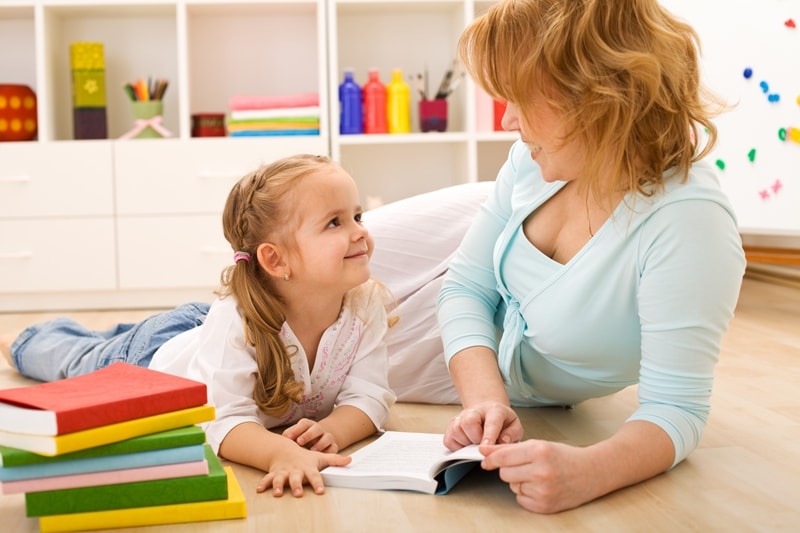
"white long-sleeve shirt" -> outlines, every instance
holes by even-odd
[[[252,398],[257,376],[257,367],[254,347],[246,344],[243,323],[232,295],[215,301],[202,325],[178,335],[160,347],[153,357],[150,368],[187,377],[207,384],[209,403],[215,406],[216,420],[204,424],[208,442],[216,452],[227,433],[242,422],[254,422],[269,428],[290,424],[304,417],[318,420],[328,415],[335,406],[350,405],[362,410],[379,429],[384,423],[395,397],[388,385],[388,362],[384,338],[387,322],[383,298],[378,296],[377,287],[370,281],[371,298],[357,298],[368,303],[364,309],[354,309],[349,294],[338,320],[325,331],[320,342],[313,369],[309,368],[306,354],[288,324],[284,322],[281,337],[287,346],[293,345],[298,349],[291,358],[296,380],[305,386],[302,401],[293,405],[285,415],[279,418],[265,415]]]

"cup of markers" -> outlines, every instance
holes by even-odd
[[[429,98],[428,87],[428,73],[417,74],[417,91],[420,97],[418,108],[420,128],[421,132],[443,132],[447,130],[448,118],[448,103],[447,99],[466,77],[465,73],[456,74],[457,62],[453,61],[453,66],[446,71],[433,98]]]
[[[132,139],[172,137],[172,133],[163,126],[163,97],[168,85],[168,80],[162,79],[149,80],[140,79],[133,83],[127,83],[123,87],[131,102],[131,109],[134,120],[133,128],[119,138],[121,139]]]

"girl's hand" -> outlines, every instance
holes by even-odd
[[[299,445],[314,451],[329,453],[337,453],[339,448],[332,433],[325,430],[321,423],[307,418],[302,418],[298,422],[284,430],[282,435],[294,441]]]
[[[560,443],[532,439],[523,442],[506,445],[481,445],[480,450],[485,456],[480,466],[486,470],[499,469],[500,478],[508,483],[519,505],[528,510],[539,513],[554,513],[576,507],[593,499],[603,493],[597,486],[597,481],[600,476],[593,475],[593,468],[584,449]]]
[[[518,442],[523,436],[523,427],[516,413],[507,405],[497,402],[484,402],[465,409],[450,421],[445,431],[444,444],[449,450],[455,450],[470,444],[489,444]]]
[[[271,485],[273,496],[278,497],[283,496],[284,488],[288,485],[294,497],[301,497],[304,491],[303,485],[308,484],[316,494],[324,494],[324,484],[320,471],[328,466],[343,466],[350,463],[352,458],[331,453],[324,453],[308,450],[300,446],[294,446],[294,450],[281,454],[273,460],[266,475],[262,478],[256,488],[257,492],[265,492]]]

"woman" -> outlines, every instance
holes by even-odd
[[[697,34],[653,0],[508,0],[499,2],[466,29],[459,42],[460,58],[471,76],[493,97],[509,101],[502,126],[521,135],[444,274],[437,310],[446,361],[463,409],[446,427],[445,444],[452,449],[480,442],[486,469],[498,469],[523,508],[548,514],[572,508],[615,490],[653,477],[682,461],[698,444],[709,412],[714,366],[738,297],[745,262],[734,214],[716,179],[713,167],[703,160],[717,140],[712,118],[720,107],[704,93],[700,84]],[[639,407],[609,439],[584,447],[522,438],[523,429],[512,406],[573,405],[586,399],[608,395],[638,383]],[[380,265],[389,261],[376,255],[374,274],[394,289],[392,280]],[[371,225],[378,249],[387,252],[393,240]],[[413,344],[400,364],[389,340],[392,369],[410,363]],[[416,220],[432,234],[444,223],[444,216],[435,221]],[[390,335],[400,335],[409,312],[401,301],[399,328]],[[429,269],[421,293],[436,285],[435,271]],[[390,383],[403,401],[407,395],[390,371]]]

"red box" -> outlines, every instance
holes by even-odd
[[[0,141],[24,141],[35,140],[37,133],[37,114],[36,95],[32,89],[26,85],[10,84],[0,84]]]
[[[191,133],[192,137],[222,137],[226,136],[225,121],[225,115],[221,113],[201,113],[192,115],[192,124]]]
[[[494,131],[504,131],[502,124],[502,119],[505,112],[507,106],[507,102],[505,101],[494,100],[493,110],[494,118]]]

